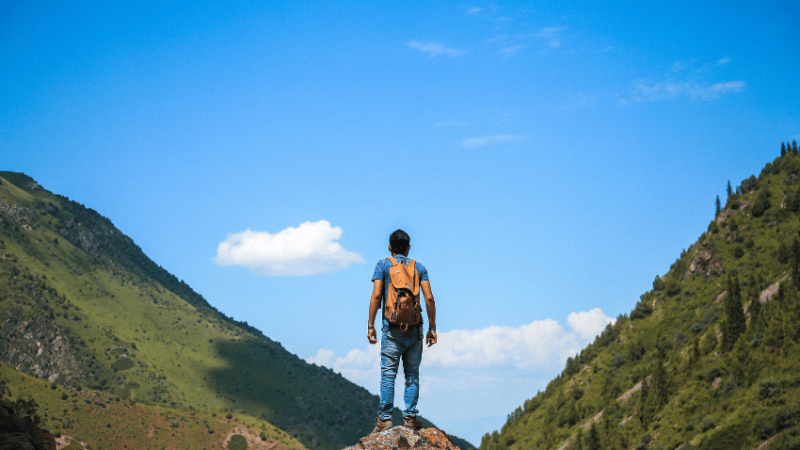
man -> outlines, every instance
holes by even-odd
[[[387,319],[385,311],[388,292],[391,283],[389,274],[393,263],[387,258],[378,262],[372,278],[374,285],[370,303],[368,326],[368,339],[371,345],[377,343],[377,334],[374,326],[376,314],[380,308],[382,317],[380,404],[374,434],[392,426],[392,418],[395,380],[401,358],[405,376],[405,392],[404,396],[406,408],[403,412],[405,426],[416,430],[423,427],[417,418],[418,412],[416,408],[419,396],[419,370],[422,354],[422,334],[423,320],[417,325],[403,327],[392,323]],[[426,337],[426,342],[429,347],[437,343],[435,305],[426,268],[417,261],[418,285],[424,295],[429,328]],[[409,262],[410,238],[406,232],[399,229],[390,235],[389,250],[396,261],[406,267]]]

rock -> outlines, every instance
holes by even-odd
[[[348,447],[343,450],[388,450],[392,449],[409,450],[461,450],[452,443],[445,432],[435,428],[425,428],[418,430],[413,430],[404,426],[396,426],[379,433],[373,433],[363,438],[354,446]]]

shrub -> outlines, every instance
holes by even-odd
[[[713,417],[709,415],[706,415],[702,420],[700,426],[701,432],[704,432],[715,427],[715,423]]]
[[[783,392],[783,381],[778,379],[772,379],[759,382],[759,397],[762,401],[776,396]]]
[[[248,447],[246,439],[243,435],[236,434],[231,437],[228,443],[227,448],[230,450],[246,450]]]
[[[134,367],[134,363],[132,358],[123,357],[119,359],[112,364],[111,369],[115,371],[122,371],[130,369]]]

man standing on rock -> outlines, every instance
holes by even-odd
[[[423,428],[417,417],[416,405],[419,397],[419,370],[422,354],[422,336],[423,324],[419,299],[420,287],[424,296],[429,328],[425,340],[429,347],[437,342],[435,305],[426,269],[423,265],[408,258],[410,247],[410,236],[399,228],[389,237],[389,247],[392,257],[378,261],[372,278],[374,285],[369,308],[368,337],[370,344],[377,344],[377,334],[374,326],[376,313],[380,308],[382,319],[380,404],[373,434],[391,427],[393,407],[395,379],[402,358],[405,380],[405,395],[404,426],[414,429]]]

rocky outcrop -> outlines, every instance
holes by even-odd
[[[5,317],[0,317],[0,360],[21,371],[33,374],[38,378],[50,381],[58,381],[63,384],[71,384],[75,382],[83,384],[91,381],[91,377],[85,374],[86,368],[91,368],[88,355],[81,357],[79,343],[62,328],[47,316],[41,315],[20,318],[14,317],[13,311],[8,311]]]
[[[452,443],[445,432],[435,428],[424,428],[419,430],[415,430],[402,426],[397,426],[378,433],[374,433],[362,438],[356,445],[343,449],[346,450],[391,450],[395,449],[404,450],[461,450]]]

